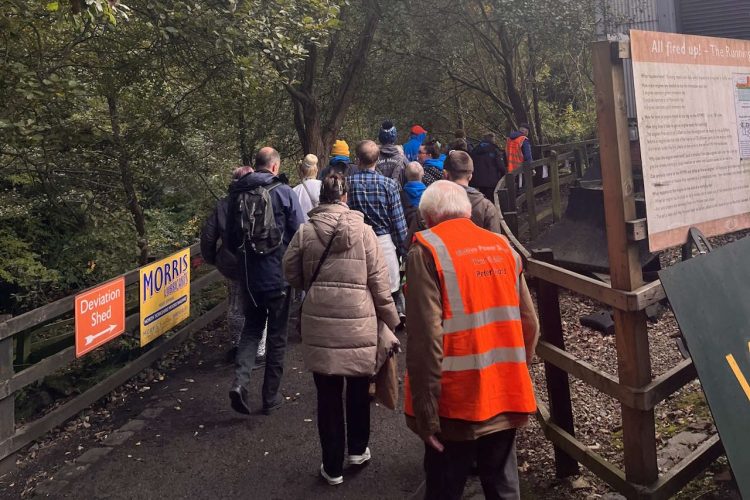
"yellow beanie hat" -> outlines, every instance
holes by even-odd
[[[334,156],[345,156],[350,157],[350,152],[349,147],[346,141],[340,140],[336,140],[332,148],[331,153]]]

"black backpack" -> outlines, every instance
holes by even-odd
[[[239,250],[245,254],[252,253],[258,255],[268,255],[281,246],[282,242],[282,233],[276,224],[271,196],[271,192],[283,183],[275,181],[267,186],[257,186],[249,190],[236,192],[233,197],[232,209],[233,229],[236,236],[235,241]]]

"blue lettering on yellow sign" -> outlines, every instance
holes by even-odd
[[[175,259],[143,274],[142,293],[142,301],[145,301],[166,286],[182,277],[189,267],[188,256],[183,254],[179,259]],[[183,283],[182,279],[178,280]]]

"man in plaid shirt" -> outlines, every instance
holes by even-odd
[[[379,155],[379,148],[376,143],[370,140],[359,142],[356,148],[359,172],[349,177],[349,183],[348,204],[351,209],[362,212],[366,223],[371,226],[376,234],[389,271],[392,294],[397,294],[400,287],[400,280],[398,255],[404,253],[407,233],[407,227],[403,210],[400,199],[399,186],[397,182],[374,171]]]

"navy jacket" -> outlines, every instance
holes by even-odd
[[[231,241],[231,248],[238,256],[241,282],[246,282],[250,292],[266,292],[280,290],[288,286],[284,278],[282,268],[282,258],[292,237],[304,221],[304,216],[297,197],[293,190],[287,184],[282,184],[270,192],[276,224],[282,233],[282,245],[275,251],[262,257],[249,251],[244,259],[238,249],[240,242],[232,241],[233,225],[236,221],[230,216],[227,225],[230,233],[226,241]],[[232,204],[233,194],[260,186],[270,185],[278,179],[265,169],[245,175],[230,185],[230,205]]]

